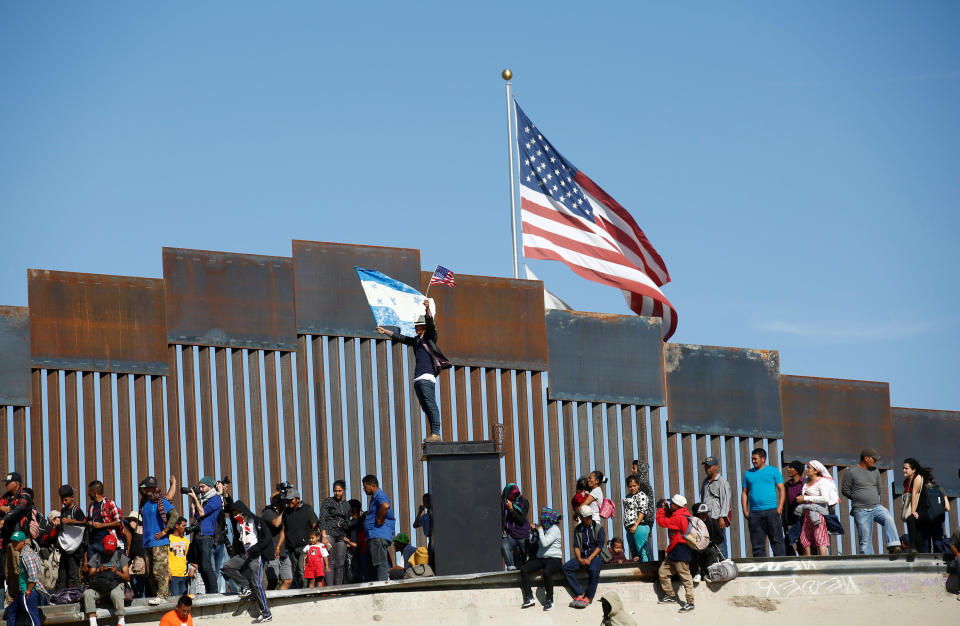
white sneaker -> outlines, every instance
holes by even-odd
[[[699,574],[698,574],[693,577],[693,582],[696,583],[700,583],[702,579],[701,575]]]
[[[152,598],[148,601],[148,605],[153,606],[157,606],[166,602],[168,601],[164,598],[156,597],[153,598]]]

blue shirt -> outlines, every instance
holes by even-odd
[[[200,522],[200,531],[201,536],[215,536],[217,519],[223,507],[221,495],[214,495],[205,502],[203,502],[203,518]]]
[[[392,540],[394,535],[395,525],[395,517],[391,506],[386,513],[384,523],[380,526],[376,525],[377,514],[381,504],[384,503],[390,504],[390,500],[382,489],[378,489],[371,497],[368,510],[364,522],[364,527],[367,532],[368,538],[381,538]]]
[[[154,539],[154,535],[159,532],[164,531],[166,527],[161,521],[157,504],[150,500],[148,500],[141,509],[143,536],[143,547],[146,548],[169,545],[169,539],[167,535],[160,539]],[[162,499],[169,521],[169,515],[174,507],[172,503],[165,498]]]
[[[752,468],[744,473],[742,484],[743,488],[749,490],[748,499],[750,511],[761,511],[777,508],[777,485],[784,482],[780,471],[770,465],[766,465],[760,469]]]

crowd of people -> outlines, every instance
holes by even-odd
[[[97,605],[109,604],[120,625],[125,624],[125,606],[137,596],[156,606],[177,600],[171,615],[189,616],[194,595],[209,593],[235,593],[256,603],[259,623],[272,620],[266,589],[313,588],[357,582],[433,576],[429,546],[416,547],[405,533],[396,533],[393,505],[373,474],[362,478],[362,486],[369,503],[365,511],[361,501],[346,499],[346,481],[336,479],[328,496],[315,510],[291,483],[278,483],[266,507],[257,515],[242,501],[232,499],[230,479],[201,478],[197,486],[180,488],[173,476],[164,492],[153,475],[139,482],[137,509],[125,513],[105,493],[103,483],[95,479],[87,485],[87,509],[82,507],[71,484],[58,488],[60,508],[43,515],[34,502],[34,493],[16,470],[5,476],[0,503],[0,581],[4,582],[6,621],[12,626],[21,615],[40,625],[40,604],[80,602],[91,626],[97,626]],[[432,528],[430,496],[425,493],[414,523],[429,538]],[[180,512],[174,504],[180,494],[187,498],[189,510]]]
[[[650,537],[654,524],[666,529],[668,541],[659,568],[660,604],[677,604],[681,613],[694,610],[694,585],[709,578],[709,567],[729,558],[726,529],[733,523],[731,486],[721,473],[719,460],[711,456],[702,461],[703,475],[698,502],[688,507],[688,499],[680,493],[656,502],[647,464],[636,459],[625,482],[626,492],[621,504],[628,557],[621,536],[607,537],[605,520],[613,516],[616,505],[604,497],[603,486],[607,481],[602,472],[596,470],[578,480],[571,502],[571,516],[574,523],[572,559],[562,562],[562,535],[558,527],[563,515],[548,507],[541,507],[537,521],[529,521],[530,504],[517,485],[510,482],[502,492],[503,537],[501,551],[506,570],[519,569],[521,575],[522,609],[536,606],[531,586],[531,575],[540,571],[546,595],[542,610],[552,610],[554,599],[553,576],[562,570],[573,599],[568,606],[582,609],[594,602],[602,565],[628,561],[651,562]],[[902,468],[904,478],[900,514],[907,531],[900,537],[893,514],[880,502],[886,485],[877,466],[879,455],[873,448],[861,450],[859,463],[843,472],[839,487],[830,471],[819,460],[791,461],[780,470],[768,464],[766,451],[759,447],[751,452],[751,467],[744,472],[741,481],[741,512],[746,523],[752,556],[767,556],[768,545],[773,555],[828,555],[831,535],[845,532],[836,511],[841,497],[849,499],[859,554],[872,553],[874,525],[880,525],[888,553],[943,553],[951,571],[960,575],[960,529],[955,529],[949,540],[944,534],[944,520],[951,507],[944,491],[936,484],[931,470],[912,458],[905,459]],[[673,590],[672,578],[678,577],[685,592],[682,601]],[[587,571],[587,584],[584,589],[576,575],[581,569]]]

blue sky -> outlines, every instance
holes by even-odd
[[[459,273],[511,275],[503,66],[513,68],[515,97],[560,151],[632,212],[668,265],[673,281],[664,288],[680,315],[677,342],[778,349],[785,373],[889,381],[893,405],[960,410],[957,234],[960,230],[960,46],[956,39],[960,6],[947,2],[778,5],[756,2],[668,6],[646,3],[603,5],[489,3],[276,3],[30,4],[0,4],[0,203],[3,261],[0,265],[0,304],[26,304],[27,267],[160,277],[162,245],[289,256],[291,238],[420,248],[425,269],[440,263]],[[620,292],[584,281],[561,264],[535,261],[528,264],[560,298],[583,310],[628,313]]]

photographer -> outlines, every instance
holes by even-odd
[[[221,512],[217,517],[214,539],[214,556],[215,570],[218,574],[218,590],[222,593],[227,591],[226,580],[220,572],[223,565],[228,558],[235,534],[233,524],[229,522],[227,512],[234,501],[230,493],[231,480],[228,475],[216,483],[215,488],[222,500],[223,507]]]
[[[285,508],[283,497],[285,490],[293,487],[285,483],[277,484],[277,490],[271,496],[270,504],[261,513],[261,518],[271,534],[275,547],[271,555],[264,555],[264,566],[269,589],[288,589],[292,584],[293,572],[286,548],[281,539],[283,516]]]
[[[298,587],[303,587],[303,575],[304,565],[302,556],[309,540],[309,533],[316,528],[318,518],[311,505],[303,502],[298,491],[290,487],[284,494],[285,507],[280,538],[285,545],[293,568],[294,580]]]
[[[204,476],[195,490],[186,488],[180,490],[190,497],[192,518],[195,525],[199,523],[199,536],[193,537],[200,554],[199,561],[199,570],[206,589],[208,593],[216,593],[219,587],[218,572],[214,559],[215,539],[217,524],[223,511],[223,500],[215,488],[217,483],[210,476]]]

